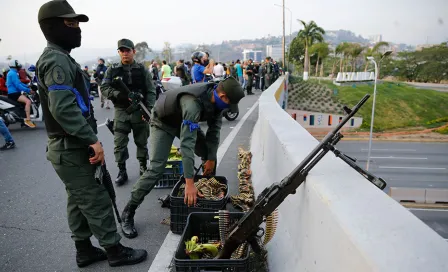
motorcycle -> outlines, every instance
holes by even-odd
[[[25,108],[25,104],[12,100],[4,96],[0,96],[0,117],[4,122],[7,127],[11,124],[20,123],[21,127],[25,127],[24,121],[26,117]],[[39,94],[37,89],[37,85],[31,84],[30,88],[35,91],[33,94],[21,93],[29,98],[31,102],[30,113],[30,118],[32,122],[43,122],[43,117],[42,108],[40,104]]]
[[[91,82],[90,80],[90,95],[94,96],[95,97],[99,97],[98,83],[96,81],[92,80]]]

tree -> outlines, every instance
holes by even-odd
[[[345,59],[348,53],[348,51],[350,44],[346,42],[341,42],[336,48],[335,53],[340,56],[340,67],[339,72],[344,72],[344,65]]]
[[[162,55],[165,59],[168,62],[166,63],[171,63],[172,54],[172,50],[170,46],[170,43],[168,42],[164,42],[164,47],[162,51]]]
[[[137,43],[135,46],[136,53],[135,56],[136,61],[140,62],[143,61],[148,53],[152,52],[152,49],[148,46],[147,42],[143,41],[144,42]]]
[[[309,70],[309,53],[308,51],[311,46],[317,41],[318,42],[323,42],[324,40],[323,35],[325,34],[325,30],[317,25],[314,21],[310,21],[307,25],[303,20],[299,20],[302,24],[304,28],[304,29],[300,30],[298,34],[298,37],[300,37],[304,43],[305,51],[304,75],[304,77],[305,81],[307,78],[307,74]]]
[[[323,60],[325,58],[329,55],[329,47],[327,43],[320,42],[322,43],[317,43],[311,46],[310,51],[311,54],[317,54],[316,71],[316,72],[315,76],[317,77],[318,76],[319,64],[319,60]],[[323,74],[323,66],[321,69]]]
[[[366,49],[360,45],[356,43],[351,43],[347,50],[349,55],[352,59],[353,63],[352,64],[352,72],[356,72],[356,63],[361,53]]]
[[[369,62],[366,58],[371,56],[374,57],[375,61],[377,61],[377,62],[381,59],[381,55],[379,52],[379,51],[382,47],[386,47],[390,45],[388,44],[390,43],[382,41],[377,43],[371,48],[366,48],[364,55],[366,63],[365,70],[363,71],[367,72],[367,67],[368,69]]]
[[[303,67],[304,64],[305,48],[303,39],[297,36],[292,41],[289,48],[287,58],[288,56],[288,60],[296,65],[296,68]],[[297,69],[300,70],[302,69]]]

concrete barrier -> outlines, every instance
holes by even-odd
[[[276,234],[267,246],[269,267],[271,272],[296,271],[342,271],[408,271],[448,271],[448,260],[446,256],[448,245],[445,240],[401,205],[366,180],[354,170],[332,154],[327,154],[308,176],[306,182],[300,186],[295,195],[290,195],[279,208],[279,221]],[[313,137],[280,107],[274,96],[285,78],[281,77],[261,95],[259,102],[259,117],[254,129],[251,140],[253,180],[256,195],[274,182],[279,182],[297,166],[319,142]]]
[[[425,203],[426,197],[426,189],[424,188],[419,188],[397,187],[391,187],[390,190],[390,197],[399,202],[410,202],[421,203]]]
[[[428,188],[424,191],[426,191],[425,198],[425,203],[431,204],[440,203],[448,203],[448,189],[436,188]]]

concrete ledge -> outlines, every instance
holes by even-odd
[[[279,208],[279,221],[276,234],[267,246],[269,267],[271,272],[296,271],[392,271],[426,271],[448,271],[448,259],[446,255],[448,244],[445,240],[405,208],[366,180],[354,170],[332,154],[327,154],[308,176],[306,182],[299,187],[295,195],[289,195]],[[259,101],[259,117],[254,129],[251,141],[253,179],[256,195],[274,182],[279,182],[297,166],[318,143],[307,131],[293,120],[278,104],[273,95],[281,85],[283,76],[263,93]]]

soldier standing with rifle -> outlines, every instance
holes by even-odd
[[[147,170],[148,151],[147,142],[149,135],[149,120],[144,120],[139,108],[132,106],[138,104],[135,102],[143,102],[150,111],[154,105],[156,96],[156,91],[149,73],[142,64],[135,62],[134,58],[135,52],[133,41],[126,39],[122,39],[118,41],[118,51],[121,58],[121,63],[116,63],[107,69],[101,88],[102,94],[113,102],[115,108],[114,127],[114,142],[115,146],[114,151],[115,159],[118,165],[119,171],[116,181],[117,186],[123,185],[128,179],[126,168],[126,161],[129,157],[127,146],[129,141],[128,134],[133,130],[134,141],[137,147],[137,158],[140,164],[140,175]],[[125,84],[131,92],[130,94],[113,84],[113,80],[120,76]]]
[[[217,150],[219,145],[223,110],[228,108],[234,112],[238,111],[238,103],[244,96],[244,92],[241,86],[235,78],[229,77],[218,84],[212,83],[198,83],[181,87],[161,94],[155,105],[151,119],[151,130],[150,141],[151,145],[149,169],[140,178],[134,186],[131,194],[131,198],[124,209],[121,217],[123,221],[122,230],[126,238],[133,238],[138,235],[134,225],[134,216],[137,208],[143,201],[146,195],[148,195],[163,174],[173,141],[175,137],[179,137],[185,179],[186,183],[184,202],[190,206],[196,203],[198,192],[194,184],[194,161],[195,153],[202,158],[204,165],[204,175],[213,175],[216,171]],[[200,121],[206,121],[208,126],[206,135],[199,126]]]
[[[248,79],[247,85],[246,86],[247,94],[250,95],[254,94],[252,91],[253,83],[254,69],[255,69],[251,59],[248,60],[248,64],[246,67],[246,72]]]
[[[45,3],[39,10],[38,19],[41,29],[48,43],[37,63],[36,73],[38,80],[44,118],[49,139],[47,149],[46,156],[65,186],[68,197],[67,202],[67,212],[68,222],[76,248],[76,262],[80,268],[102,260],[108,260],[110,266],[119,266],[139,263],[146,259],[148,253],[144,250],[135,250],[121,245],[116,226],[110,198],[103,184],[96,183],[95,175],[96,165],[104,162],[104,151],[97,137],[97,127],[92,106],[89,99],[89,78],[70,55],[71,50],[81,45],[81,30],[78,22],[88,22],[88,16],[75,13],[67,1],[58,0]],[[99,240],[99,244],[106,249],[106,252],[92,245],[90,239],[93,234]],[[95,155],[89,159],[89,146]]]

